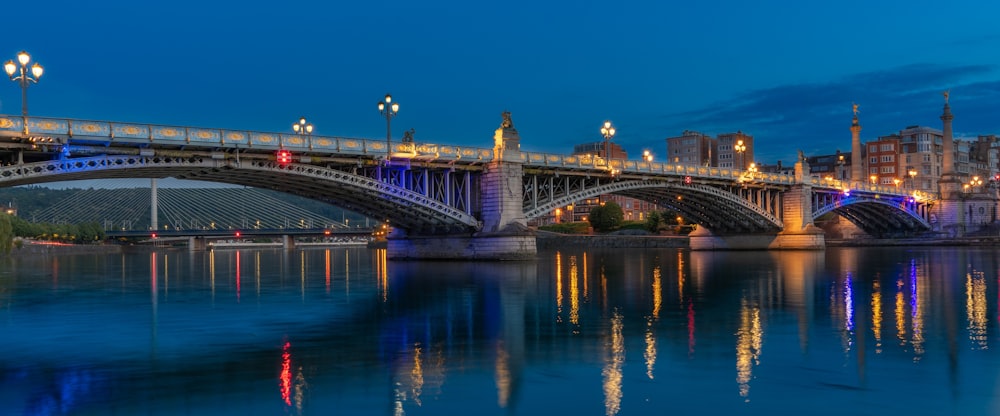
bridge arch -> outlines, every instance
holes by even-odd
[[[280,165],[272,161],[261,159],[248,159],[241,161],[230,159],[215,159],[205,156],[182,156],[108,155],[29,163],[0,167],[0,187],[77,180],[129,178],[163,178],[168,177],[224,183],[270,189],[326,202],[376,219],[387,219],[394,227],[426,234],[475,231],[481,227],[479,220],[470,214],[429,197],[406,189],[347,171],[312,165],[300,164]]]
[[[779,231],[783,225],[778,215],[777,204],[768,207],[755,203],[736,193],[707,184],[685,184],[679,181],[644,179],[612,181],[589,187],[579,187],[579,191],[556,197],[532,207],[526,204],[525,215],[527,219],[537,218],[558,208],[583,200],[605,194],[616,194],[643,200],[668,208],[680,213],[687,218],[718,233],[755,232]]]
[[[909,232],[917,232],[930,230],[931,226],[917,211],[917,204],[901,197],[891,198],[884,198],[880,195],[854,194],[850,196],[844,196],[832,199],[823,205],[816,206],[811,219],[816,222],[823,217],[834,213],[850,221],[870,235],[884,235],[888,233]]]

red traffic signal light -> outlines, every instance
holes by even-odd
[[[277,163],[282,165],[286,165],[292,162],[292,156],[290,151],[282,149],[282,150],[277,151],[276,156]]]

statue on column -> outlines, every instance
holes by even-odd
[[[506,111],[502,112],[502,121],[501,128],[504,129],[512,129],[514,128],[511,117],[511,113],[509,111]]]
[[[859,108],[858,104],[854,103],[852,103],[853,109],[853,113],[856,117],[859,112],[858,108]]]
[[[403,137],[402,140],[404,143],[411,143],[414,141],[414,137],[415,129],[412,128],[407,131],[404,131]]]
[[[946,90],[942,93],[944,97],[945,104],[948,104],[949,100],[950,92],[950,90]]]

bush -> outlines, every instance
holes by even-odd
[[[607,232],[612,231],[620,227],[624,221],[624,213],[618,204],[613,201],[606,201],[600,205],[591,208],[588,220],[596,232]]]

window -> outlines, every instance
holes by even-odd
[[[881,173],[895,173],[895,167],[893,166],[885,166],[881,167]]]
[[[869,152],[875,153],[876,151],[877,153],[877,146],[875,145],[871,145],[869,148]]]
[[[924,155],[923,156],[923,162],[930,162],[931,160],[931,155],[927,154],[926,154]]]
[[[870,163],[873,164],[877,164],[878,162],[878,158],[874,156],[870,158]]]
[[[881,158],[881,162],[886,163],[890,163],[894,161],[894,155],[882,155]]]
[[[894,149],[894,145],[891,143],[885,143],[887,144],[883,144],[880,146],[880,150],[884,152],[885,151],[893,151]]]

